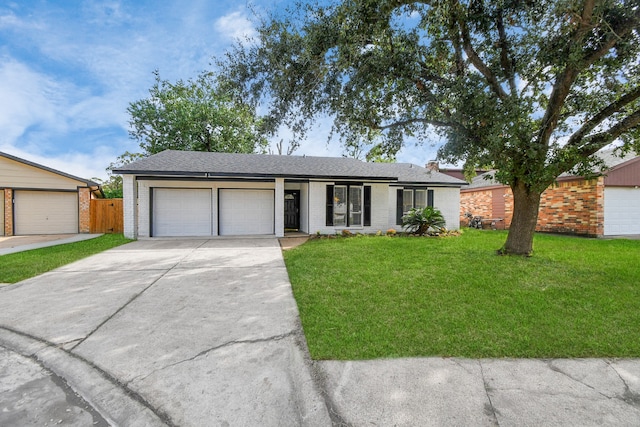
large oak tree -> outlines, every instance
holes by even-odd
[[[497,179],[511,187],[514,197],[514,216],[502,253],[531,255],[541,193],[563,172],[587,173],[598,166],[594,153],[613,142],[624,143],[624,149],[640,150],[640,70],[640,0],[443,0],[435,1],[387,0],[344,0],[337,4],[300,4],[289,12],[265,20],[259,29],[258,41],[236,45],[221,65],[228,84],[249,100],[266,103],[271,130],[287,124],[301,138],[316,118],[329,114],[335,118],[333,132],[348,146],[366,143],[376,152],[394,154],[408,141],[427,141],[444,137],[446,142],[439,152],[440,159],[452,162],[464,160],[469,168],[479,165],[497,168]]]

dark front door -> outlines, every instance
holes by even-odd
[[[300,190],[286,190],[284,198],[284,229],[293,229],[298,230],[300,226],[299,208]]]

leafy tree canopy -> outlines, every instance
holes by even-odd
[[[93,178],[93,180],[101,184],[101,185],[105,198],[123,198],[123,179],[121,175],[115,174],[117,175],[112,174],[112,170],[126,165],[144,157],[144,155],[140,153],[130,153],[128,151],[117,157],[115,162],[110,163],[106,170],[109,176],[107,180],[102,180],[98,178]]]
[[[392,156],[408,141],[447,140],[438,157],[449,162],[465,161],[467,169],[488,165],[498,170],[496,177],[514,190],[514,215],[503,253],[531,254],[541,193],[563,172],[587,173],[599,164],[592,154],[615,141],[623,142],[623,150],[640,150],[640,0],[422,0],[344,0],[338,3],[299,5],[290,13],[270,18],[260,26],[258,43],[238,45],[221,64],[228,83],[256,102],[267,102],[269,113],[266,123],[273,129],[285,123],[301,138],[317,116],[329,114],[335,118],[333,131],[349,146],[367,143],[375,157],[385,152]]]
[[[218,87],[212,73],[202,73],[195,79],[173,83],[162,79],[156,70],[154,84],[149,91],[149,97],[130,103],[127,110],[130,115],[130,136],[138,141],[145,155],[154,154],[168,149],[198,151],[243,153],[264,152],[268,143],[260,131],[261,120],[256,117],[254,109],[233,98]]]

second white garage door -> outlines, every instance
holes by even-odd
[[[640,234],[640,222],[637,218],[637,213],[640,212],[640,189],[629,187],[606,187],[604,191],[604,235],[629,235]]]
[[[14,193],[15,202],[14,207],[15,235],[52,234],[59,234],[78,233],[78,197],[76,192],[38,191],[18,191]]]
[[[267,235],[274,234],[274,190],[269,190],[222,189],[219,192],[219,235]]]
[[[212,236],[212,220],[211,189],[165,188],[154,188],[153,193],[152,236],[158,237],[203,236]]]

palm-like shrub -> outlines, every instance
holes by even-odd
[[[407,232],[420,235],[424,235],[431,229],[437,232],[442,231],[446,224],[445,220],[442,214],[439,210],[432,207],[412,208],[407,214],[402,217],[402,226]]]

